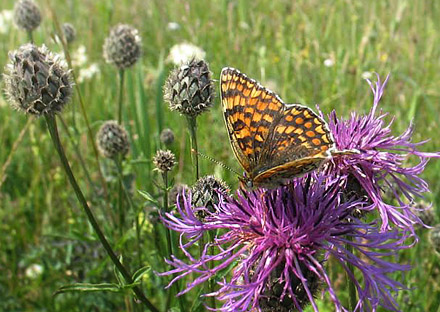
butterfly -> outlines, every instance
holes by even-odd
[[[274,188],[283,184],[295,177],[301,176],[316,169],[333,155],[337,153],[335,143],[326,121],[309,108],[299,104],[285,104],[280,97],[257,82],[234,68],[226,67],[222,69],[220,78],[221,98],[225,122],[233,152],[246,173],[245,177],[239,179],[248,187],[258,186],[268,188]]]

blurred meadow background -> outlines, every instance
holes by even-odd
[[[187,42],[199,47],[216,80],[224,66],[235,67],[279,94],[287,103],[318,104],[325,114],[336,108],[339,115],[349,116],[351,111],[368,112],[372,103],[372,94],[365,78],[375,79],[374,72],[391,76],[381,106],[397,117],[392,127],[396,135],[405,130],[412,119],[415,125],[414,141],[431,139],[422,149],[430,152],[440,150],[439,129],[440,105],[440,1],[359,1],[352,0],[336,1],[307,0],[291,1],[247,0],[180,1],[139,0],[103,1],[81,0],[37,0],[43,15],[42,25],[34,32],[35,44],[46,44],[52,51],[61,52],[63,48],[53,40],[56,28],[48,6],[50,1],[59,23],[72,23],[77,31],[77,38],[69,47],[87,113],[94,133],[105,120],[114,119],[118,96],[118,71],[103,60],[101,48],[110,28],[118,23],[127,23],[137,28],[142,39],[142,57],[137,64],[126,71],[123,119],[130,136],[131,148],[124,170],[124,177],[132,188],[135,204],[143,208],[138,217],[142,220],[142,264],[153,268],[144,277],[144,291],[153,304],[161,305],[169,277],[157,277],[154,272],[167,270],[154,244],[161,244],[165,232],[154,228],[158,214],[135,190],[144,190],[159,198],[160,175],[153,170],[152,158],[157,149],[164,147],[159,138],[162,129],[171,128],[176,138],[170,148],[176,155],[178,163],[170,175],[174,183],[192,184],[194,180],[191,163],[190,145],[185,119],[169,109],[163,98],[163,84],[177,57],[184,57],[174,46]],[[61,286],[76,282],[115,282],[113,267],[92,231],[60,166],[43,119],[31,121],[10,161],[0,191],[0,311],[137,311],[127,295],[107,292],[54,294]],[[90,204],[112,244],[134,271],[136,267],[135,232],[131,224],[122,235],[112,224],[112,211],[118,190],[111,162],[101,158],[101,167],[109,188],[110,202],[100,193],[97,166],[76,95],[63,113],[70,132],[61,127],[60,132],[70,161]],[[420,241],[416,247],[400,254],[398,262],[411,264],[414,268],[402,278],[395,277],[411,289],[398,294],[402,311],[440,311],[440,259],[427,239],[429,229],[419,229]],[[198,119],[199,151],[237,170],[241,170],[230,148],[221,110],[218,90],[213,108]],[[0,97],[0,168],[6,162],[21,131],[27,124],[28,116],[12,112],[3,93]],[[0,4],[0,69],[8,62],[8,52],[28,41],[26,33],[15,28],[7,10],[13,10],[14,0],[2,0]],[[422,177],[430,183],[432,194],[427,194],[426,202],[433,202],[435,223],[439,222],[440,162],[432,160]],[[227,182],[234,191],[238,183],[236,175],[201,157],[200,162],[201,175],[214,174]],[[91,176],[89,182],[74,148],[79,149]],[[341,275],[340,291],[344,300],[344,274],[332,271],[333,276]],[[196,305],[197,290],[187,294],[187,300]],[[327,301],[319,302],[325,312]],[[328,303],[328,312],[334,307]]]

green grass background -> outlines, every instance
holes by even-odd
[[[158,195],[153,181],[161,181],[152,170],[151,157],[159,146],[158,132],[168,126],[175,132],[176,140],[172,147],[178,158],[178,165],[173,174],[175,182],[194,183],[185,118],[169,111],[162,98],[162,85],[172,65],[165,61],[170,49],[176,43],[189,42],[204,48],[214,78],[218,79],[222,67],[231,66],[272,87],[287,102],[319,106],[326,114],[335,108],[339,115],[348,117],[351,111],[368,112],[372,102],[372,95],[368,86],[361,76],[366,71],[379,73],[383,77],[392,73],[381,106],[397,118],[393,126],[396,135],[405,130],[411,120],[415,123],[414,141],[432,139],[421,148],[425,151],[440,151],[438,120],[440,116],[440,38],[439,34],[440,2],[431,0],[358,1],[354,0],[336,1],[276,1],[264,0],[242,1],[186,1],[136,0],[132,1],[52,0],[59,21],[73,23],[77,30],[77,40],[71,47],[73,51],[80,45],[87,47],[88,63],[97,62],[101,70],[100,76],[79,85],[95,133],[103,120],[114,119],[117,99],[117,71],[102,60],[102,44],[111,26],[119,22],[131,24],[139,29],[143,44],[142,60],[127,72],[124,114],[125,124],[131,133],[132,149],[125,172],[135,174],[135,187]],[[121,311],[134,309],[126,296],[108,293],[52,295],[63,284],[81,281],[94,282],[115,282],[112,268],[88,224],[61,169],[43,120],[36,120],[30,127],[14,156],[7,171],[8,177],[0,192],[0,311]],[[439,261],[427,239],[427,230],[421,230],[419,245],[402,253],[397,261],[410,264],[414,267],[407,275],[395,277],[411,289],[398,295],[402,311],[440,311]],[[198,134],[200,151],[237,170],[241,170],[230,149],[217,96],[212,110],[199,118]],[[121,241],[108,216],[99,209],[106,203],[90,189],[67,135],[60,131],[75,171],[107,234],[131,264],[134,235],[130,229]],[[4,97],[0,97],[0,164],[4,163],[27,117],[11,110]],[[78,133],[75,137],[94,181],[98,181],[97,168],[75,95],[72,106],[66,109],[65,118],[69,122],[75,105]],[[50,40],[55,30],[45,1],[39,0],[44,22],[33,35],[37,44],[45,44],[55,51],[62,50]],[[0,69],[8,62],[7,53],[27,41],[26,34],[12,27],[8,34],[0,34]],[[438,215],[440,184],[440,163],[434,160],[429,163],[423,176],[430,184],[433,193],[427,195]],[[144,229],[145,263],[159,271],[164,269],[152,247],[154,239],[150,219]],[[143,287],[148,297],[160,307],[165,282],[150,273]],[[234,174],[202,158],[201,174],[218,174],[234,189],[238,182]],[[25,271],[33,262],[44,266],[43,274],[35,279],[26,278]],[[342,275],[336,269],[331,272],[340,278],[339,292],[344,301],[347,295]],[[2,0],[0,10],[13,8],[13,0]],[[117,191],[114,181],[109,181],[111,196],[115,200]],[[169,22],[177,22],[181,28],[173,31],[166,28]],[[334,59],[333,67],[324,67],[324,59]],[[332,311],[333,307],[324,301],[321,305],[324,311]],[[111,164],[101,160],[105,172],[111,171]],[[135,194],[137,205],[143,205],[142,198]],[[196,297],[197,289],[187,297],[192,301]]]

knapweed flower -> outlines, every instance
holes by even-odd
[[[219,311],[300,311],[307,302],[318,312],[315,297],[320,288],[328,293],[337,311],[346,311],[339,299],[331,279],[325,268],[326,262],[332,260],[346,270],[358,293],[357,311],[376,310],[379,305],[396,312],[397,307],[392,293],[404,286],[388,277],[392,272],[407,270],[408,266],[392,263],[387,260],[395,251],[408,247],[403,244],[409,235],[397,230],[380,233],[373,224],[365,224],[356,219],[348,222],[347,217],[352,209],[366,203],[360,201],[342,202],[340,198],[340,180],[328,181],[315,176],[314,180],[310,178],[297,179],[287,186],[274,190],[240,191],[235,198],[221,196],[214,214],[208,211],[203,222],[198,219],[191,204],[191,195],[184,195],[184,207],[178,204],[177,213],[167,213],[161,217],[167,227],[180,233],[180,247],[188,259],[184,261],[173,256],[166,262],[175,268],[160,275],[175,275],[172,283],[191,274],[197,276],[181,293],[188,291],[218,274],[222,276],[229,272],[218,284],[220,288],[206,296],[214,296],[225,303]],[[201,243],[200,238],[208,231],[219,233],[213,241],[205,245],[199,258],[191,255],[190,248],[195,242]],[[349,263],[357,271],[355,276],[349,269]],[[281,307],[291,304],[288,310]],[[218,252],[211,253],[213,246]]]
[[[169,150],[158,150],[156,154],[153,158],[153,162],[156,167],[156,169],[162,173],[166,173],[172,170],[176,163],[175,159],[175,155]]]
[[[36,29],[40,25],[41,21],[41,14],[39,9],[37,5],[33,1],[29,0],[21,0],[17,1],[14,7],[14,20],[16,25],[20,28],[27,31],[32,31]]]
[[[71,74],[66,65],[61,60],[60,56],[52,53],[44,46],[38,47],[32,44],[24,44],[17,51],[9,52],[10,64],[6,65],[4,77],[5,81],[5,90],[10,100],[12,107],[21,111],[30,114],[40,116],[44,114],[53,114],[61,112],[66,103],[70,100],[72,92],[72,83]]]
[[[367,211],[378,209],[382,220],[382,231],[390,229],[393,225],[413,231],[413,225],[420,222],[419,218],[415,215],[411,208],[412,203],[415,197],[421,197],[422,193],[429,191],[428,184],[420,177],[430,157],[440,157],[440,153],[433,153],[421,152],[417,148],[425,142],[411,143],[413,128],[412,123],[407,130],[398,136],[393,136],[391,128],[392,121],[386,125],[385,120],[387,113],[378,112],[378,107],[389,77],[382,83],[379,77],[375,84],[367,80],[374,94],[373,106],[368,114],[364,115],[353,113],[349,119],[338,118],[335,110],[329,115],[329,126],[334,138],[338,150],[356,150],[360,153],[347,156],[335,157],[327,166],[325,170],[326,174],[337,176],[354,177],[360,184],[367,194],[372,204],[364,208]],[[413,166],[405,165],[406,160],[411,156],[419,159],[419,163]],[[394,197],[393,201],[387,202],[384,195],[386,189],[390,190]]]
[[[106,62],[115,65],[119,69],[125,69],[135,64],[141,56],[141,39],[138,33],[138,30],[129,25],[123,24],[118,24],[112,28],[109,35],[105,40],[103,51]]]
[[[205,51],[198,47],[190,43],[182,43],[173,46],[170,50],[169,54],[166,61],[173,63],[175,65],[179,66],[194,59],[194,58],[199,60],[204,59],[206,55]]]
[[[103,156],[109,158],[113,158],[119,154],[124,155],[128,153],[130,146],[128,135],[127,131],[120,125],[115,121],[111,120],[105,122],[100,128],[96,136],[96,140],[97,144],[99,150]]]
[[[170,74],[164,86],[164,98],[169,104],[170,110],[175,110],[188,117],[195,117],[207,110],[212,106],[214,94],[214,87],[210,71],[208,65],[205,61],[193,59],[192,60],[174,69]]]

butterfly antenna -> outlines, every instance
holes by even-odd
[[[198,155],[203,157],[216,164],[227,170],[236,174],[240,177],[242,175],[233,169],[229,167],[223,163],[211,157],[200,152],[196,151],[193,149],[191,149],[192,152],[198,154]]]

